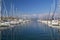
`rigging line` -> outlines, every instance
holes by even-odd
[[[7,10],[4,0],[1,2],[3,2],[5,9],[7,15]]]
[[[53,34],[51,28],[49,28],[49,33],[51,40],[54,40]],[[50,21],[49,17],[50,19],[50,16],[52,4],[50,6],[49,12],[48,21],[49,19]],[[48,22],[47,20],[47,25],[48,23]]]
[[[54,20],[54,16],[56,11],[57,5],[57,4],[56,0],[55,1],[55,8],[52,15],[52,20]]]
[[[50,13],[51,13],[51,5],[50,5],[49,15],[48,18],[50,18]],[[48,20],[50,20],[48,19]]]

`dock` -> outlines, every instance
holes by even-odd
[[[51,20],[53,21],[47,20],[49,21],[45,20],[37,20],[38,22],[48,25],[50,27],[60,29],[60,19],[59,21],[57,20]]]

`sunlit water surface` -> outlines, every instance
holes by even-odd
[[[2,35],[1,39],[4,40],[60,40],[60,33],[58,29],[51,28],[48,26],[44,24],[36,22],[31,22],[27,23],[23,23],[19,25],[16,25],[14,28],[5,30],[1,32],[1,37]]]

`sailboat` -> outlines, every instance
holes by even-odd
[[[13,25],[19,24],[19,21],[18,23],[17,18],[14,18],[13,14],[14,16],[14,5],[11,4],[11,10],[10,11],[11,15],[11,19],[10,24]],[[16,11],[17,11],[17,10],[16,9]]]
[[[0,27],[9,27],[10,25],[11,24],[7,21],[3,21],[2,18],[5,20],[4,17],[2,17],[1,13],[2,15],[1,11],[2,7],[1,9],[2,4],[2,0],[0,0]],[[4,1],[4,0],[3,1],[3,5],[4,4],[6,10],[6,7]],[[5,16],[5,18],[6,18],[6,17]]]
[[[56,18],[54,17],[57,9],[58,3],[57,5],[58,2],[56,2],[56,0],[53,0],[53,3],[55,7],[54,6],[54,10],[50,21],[51,26],[59,26],[59,20],[58,19],[54,19]],[[57,0],[58,1],[60,1],[58,0]],[[49,24],[49,26],[50,26],[50,25]]]

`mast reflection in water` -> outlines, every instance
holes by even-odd
[[[1,34],[2,38],[1,36],[2,40],[60,40],[59,36],[60,38],[60,32],[59,34],[58,29],[51,28],[50,29],[47,25],[36,22],[29,22],[31,23],[27,23],[16,26],[14,28],[10,29],[9,29],[2,31],[2,36]]]

